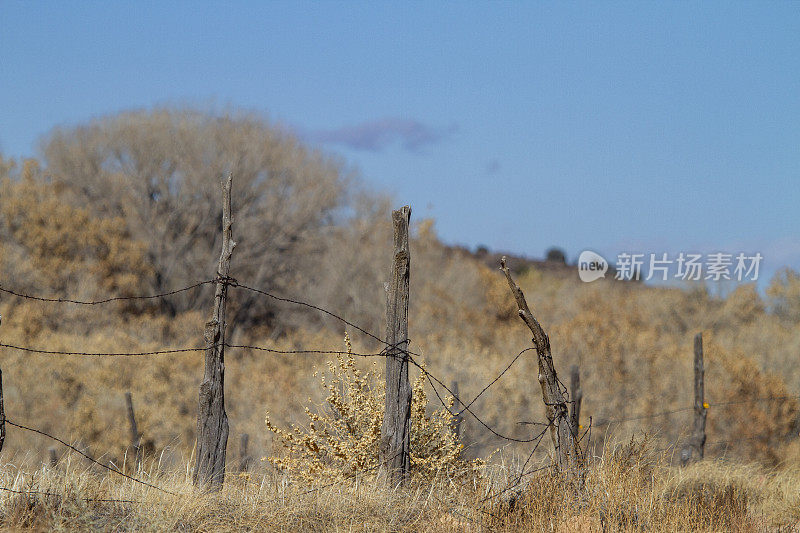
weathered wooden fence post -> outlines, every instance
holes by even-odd
[[[130,392],[126,392],[125,397],[129,422],[131,437],[131,445],[135,454],[136,467],[137,469],[142,460],[141,449],[141,434],[139,433],[132,401],[132,396]]]
[[[231,192],[232,178],[229,174],[223,188],[222,237],[222,248],[217,271],[218,281],[215,288],[214,307],[211,320],[206,323],[204,337],[206,343],[204,376],[200,387],[197,426],[196,463],[193,480],[195,485],[207,490],[220,490],[224,482],[226,459],[226,448],[229,431],[229,426],[224,403],[224,357],[226,300],[232,252],[236,244],[232,238]]]
[[[571,414],[572,434],[580,440],[580,413],[583,393],[580,384],[580,371],[578,365],[572,365],[570,371],[570,388],[571,410]]]
[[[704,370],[702,333],[698,333],[694,338],[694,412],[693,431],[691,440],[692,460],[698,460],[704,458],[704,447],[706,440],[706,433],[705,431],[707,412],[704,396]]]
[[[394,232],[394,247],[391,280],[388,286],[386,321],[386,369],[385,373],[386,385],[384,417],[381,430],[380,453],[380,462],[392,487],[403,483],[410,468],[410,417],[412,394],[408,373],[408,318],[410,267],[409,226],[411,210],[408,205],[392,213]]]
[[[451,426],[457,439],[461,437],[462,425],[464,417],[462,411],[463,405],[460,401],[458,381],[453,380],[451,386],[451,390],[454,396],[454,402],[453,409],[457,414],[454,415],[451,422]]]
[[[557,471],[566,473],[577,481],[579,489],[582,488],[585,471],[577,436],[573,434],[572,425],[564,393],[561,389],[553,361],[549,339],[542,327],[531,311],[519,286],[514,282],[506,265],[506,258],[502,257],[501,266],[518,307],[518,314],[533,334],[533,341],[538,358],[538,378],[541,388],[555,453]]]
[[[249,467],[250,458],[248,452],[249,435],[245,433],[240,436],[240,448],[239,452],[240,458],[240,470],[246,473]]]

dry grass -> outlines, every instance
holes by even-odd
[[[686,468],[670,467],[663,457],[652,452],[646,442],[633,442],[609,451],[591,464],[585,490],[577,496],[568,482],[545,471],[528,477],[516,488],[517,476],[500,467],[467,481],[454,482],[445,478],[423,480],[415,478],[404,489],[390,490],[380,477],[366,475],[332,483],[302,484],[276,473],[229,475],[223,492],[207,495],[194,491],[188,470],[167,472],[154,465],[137,473],[139,477],[179,495],[173,496],[134,483],[113,474],[101,475],[67,459],[54,468],[3,464],[0,468],[0,484],[8,489],[35,494],[0,493],[0,524],[4,529],[152,531],[231,531],[254,530],[285,531],[553,531],[566,532],[627,531],[760,531],[789,530],[800,523],[800,470],[769,470],[757,465],[738,465],[709,461]]]

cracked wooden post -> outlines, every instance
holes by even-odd
[[[704,447],[706,440],[706,435],[705,428],[706,424],[707,410],[704,398],[704,370],[702,333],[698,333],[694,338],[694,417],[693,430],[691,442],[692,455],[692,459],[697,460],[704,458]]]
[[[408,205],[392,213],[394,232],[394,247],[391,280],[388,285],[386,320],[386,369],[385,373],[386,385],[384,418],[381,429],[380,454],[380,464],[386,472],[388,481],[393,487],[403,483],[410,468],[410,422],[412,391],[408,375],[408,321],[410,269],[409,226],[411,210]]]
[[[129,422],[131,437],[131,445],[135,454],[135,463],[137,470],[142,460],[141,447],[141,434],[139,433],[132,401],[132,396],[130,392],[126,392],[125,397]]]
[[[550,424],[550,433],[555,452],[554,456],[557,470],[568,474],[577,479],[580,487],[585,474],[582,455],[579,448],[578,439],[573,433],[565,395],[566,391],[561,389],[551,354],[550,341],[539,322],[532,313],[519,286],[514,282],[506,265],[506,260],[504,256],[501,260],[501,269],[505,276],[518,307],[518,314],[533,334],[533,343],[538,357],[538,380],[540,384],[547,417]]]
[[[570,371],[570,390],[571,410],[570,416],[573,435],[580,440],[580,413],[583,394],[580,383],[580,373],[578,365],[572,365]]]
[[[223,186],[222,249],[217,269],[218,281],[215,287],[214,307],[211,320],[206,323],[204,338],[206,343],[204,376],[200,387],[197,426],[196,462],[193,480],[194,484],[204,490],[213,491],[220,490],[224,482],[226,459],[226,448],[229,431],[229,426],[224,403],[224,358],[226,298],[228,286],[226,282],[230,272],[230,264],[232,252],[236,244],[232,238],[231,192],[232,178],[229,174]]]

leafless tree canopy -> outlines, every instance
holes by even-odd
[[[147,244],[149,258],[155,270],[153,290],[165,290],[210,277],[220,245],[220,181],[230,171],[234,177],[233,195],[235,238],[239,245],[234,267],[235,275],[255,285],[277,289],[290,285],[303,259],[321,248],[321,229],[332,222],[346,199],[347,182],[341,162],[301,144],[295,137],[274,127],[259,116],[239,114],[209,114],[187,109],[159,109],[150,111],[135,111],[102,118],[81,126],[54,130],[42,143],[43,156],[50,174],[67,184],[76,203],[89,206],[100,215],[123,216],[131,236]],[[239,310],[246,309],[249,319],[264,318],[269,308],[255,308],[247,302],[239,302]],[[190,296],[169,301],[173,312],[193,307],[197,299]]]

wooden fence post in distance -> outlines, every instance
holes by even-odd
[[[197,426],[196,463],[193,482],[197,486],[210,491],[220,490],[224,482],[226,459],[226,448],[229,431],[229,426],[224,403],[224,356],[226,299],[228,286],[225,282],[229,275],[232,252],[236,244],[232,238],[231,192],[232,178],[229,174],[223,188],[222,239],[222,248],[217,271],[219,280],[215,287],[214,306],[211,320],[206,323],[204,337],[206,343],[204,376],[200,387]]]
[[[571,416],[572,434],[580,440],[580,413],[583,394],[580,384],[580,373],[578,365],[572,365],[570,371],[570,388],[571,410]]]
[[[245,433],[240,436],[240,470],[243,472],[247,472],[249,465],[250,460],[248,452],[249,435]]]
[[[702,333],[698,333],[694,338],[694,415],[693,430],[691,444],[693,460],[698,460],[704,458],[704,447],[706,440],[706,433],[705,431],[707,412],[704,396],[704,370]]]
[[[394,247],[391,280],[388,286],[386,321],[386,369],[385,373],[386,385],[384,417],[381,429],[380,454],[380,464],[387,474],[387,479],[393,487],[403,483],[410,468],[410,422],[412,391],[408,375],[408,318],[410,267],[409,226],[411,210],[408,205],[392,213],[394,232]]]
[[[582,485],[585,474],[582,455],[579,448],[578,439],[573,433],[566,400],[560,386],[553,361],[549,339],[542,327],[531,311],[519,286],[514,282],[506,265],[506,259],[504,256],[501,260],[501,269],[505,276],[518,307],[519,316],[532,332],[534,345],[538,358],[538,377],[546,410],[547,417],[550,423],[550,433],[554,448],[557,471],[566,473],[577,480],[579,489]]]
[[[138,467],[142,459],[141,452],[141,434],[139,433],[132,401],[132,396],[130,392],[126,392],[125,394],[131,437],[131,445],[135,453],[136,467]]]

